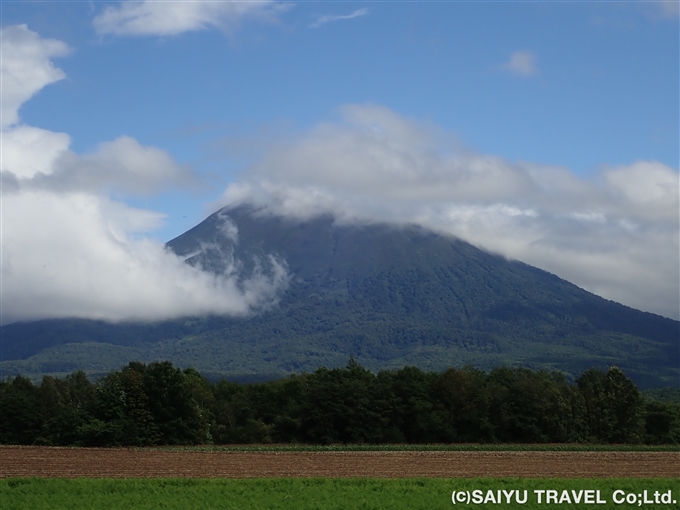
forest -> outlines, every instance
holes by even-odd
[[[81,370],[62,378],[44,376],[39,385],[20,375],[0,382],[0,443],[25,445],[128,446],[269,443],[332,444],[504,443],[585,443],[678,444],[680,440],[680,403],[647,400],[629,378],[616,366],[604,371],[591,368],[570,383],[562,373],[522,368],[499,367],[487,372],[470,366],[429,373],[414,367],[372,373],[350,358],[346,368],[323,368],[268,382],[238,383],[223,379],[213,383],[191,367],[183,370],[168,362],[132,363],[92,383]]]

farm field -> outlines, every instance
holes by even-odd
[[[584,491],[598,491],[605,502],[597,508],[628,508],[638,505],[618,504],[612,498],[617,490],[619,500],[630,494],[671,494],[670,503],[644,505],[640,508],[675,509],[680,498],[680,451],[618,451],[613,446],[607,451],[559,451],[560,446],[542,446],[549,451],[522,450],[523,446],[508,445],[505,451],[488,450],[486,445],[467,446],[477,451],[379,450],[367,445],[363,451],[330,447],[311,447],[297,451],[276,446],[225,447],[196,447],[157,449],[25,447],[0,446],[0,499],[3,509],[157,509],[314,509],[318,510],[363,509],[433,509],[453,507],[451,499],[453,490],[464,497],[476,490],[488,504],[457,503],[456,507],[473,508],[537,509],[546,507],[545,500],[539,505],[535,491],[569,491],[570,498]],[[521,495],[526,491],[527,502],[490,500],[486,498],[501,498],[503,490]],[[582,508],[583,504],[560,504],[560,508]]]
[[[577,478],[680,478],[680,452],[645,451],[406,451],[219,451],[147,449],[27,447],[3,446],[0,450],[0,478],[26,477],[93,478],[267,478],[271,477],[336,478],[475,478],[484,477]]]

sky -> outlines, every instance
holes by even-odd
[[[168,252],[163,245],[222,207],[253,203],[269,213],[301,218],[332,212],[339,222],[415,223],[460,238],[486,250],[542,268],[603,297],[668,317],[680,319],[679,176],[680,105],[678,1],[619,2],[499,1],[450,2],[103,1],[40,2],[3,0],[0,4],[1,270],[1,323],[63,317],[145,321],[204,314],[244,315],[275,302],[290,280],[283,260],[275,273],[242,280],[235,260],[222,275],[207,274]]]

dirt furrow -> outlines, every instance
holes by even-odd
[[[199,478],[308,477],[367,477],[390,478],[417,477],[524,477],[577,478],[640,477],[680,477],[680,453],[676,452],[216,452],[83,448],[19,447],[4,446],[0,448],[0,477],[101,477],[124,478],[186,477]]]

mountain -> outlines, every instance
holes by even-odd
[[[460,240],[416,227],[379,224],[337,224],[330,215],[303,221],[268,215],[248,206],[216,212],[200,224],[168,243],[168,247],[190,263],[221,272],[230,262],[237,261],[243,278],[273,271],[275,261],[286,266],[291,280],[277,304],[244,318],[196,317],[151,324],[113,324],[83,320],[53,320],[3,326],[1,374],[65,373],[80,367],[95,374],[115,369],[129,361],[167,359],[210,375],[255,380],[345,364],[350,356],[373,370],[414,365],[429,371],[470,364],[486,369],[502,364],[561,370],[573,377],[590,367],[620,366],[640,387],[680,386],[679,322],[605,300],[540,269],[482,251]]]

